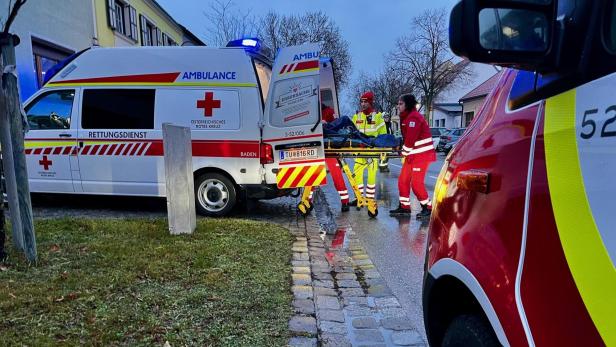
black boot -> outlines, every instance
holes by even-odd
[[[355,200],[350,201],[348,205],[349,206],[357,206],[357,202],[358,203],[357,199],[353,199]]]
[[[423,205],[423,204],[421,205],[422,209],[416,216],[416,219],[420,219],[429,218],[431,214],[431,208],[429,208],[427,204]]]
[[[405,216],[409,216],[411,215],[411,211],[412,210],[403,208],[401,204],[399,204],[398,208],[393,210],[390,210],[389,213],[391,215]]]
[[[342,203],[341,212],[348,212],[349,210],[349,203]]]

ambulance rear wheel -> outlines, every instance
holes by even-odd
[[[197,177],[195,184],[195,198],[197,212],[202,215],[217,217],[227,215],[235,205],[237,200],[237,194],[235,186],[231,180],[225,176],[217,173],[207,173]]]

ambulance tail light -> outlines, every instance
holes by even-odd
[[[272,145],[265,143],[261,143],[260,152],[260,160],[261,164],[270,164],[274,163],[274,160],[273,149]]]

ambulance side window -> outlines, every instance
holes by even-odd
[[[334,108],[334,106],[333,93],[331,89],[323,89],[320,91],[321,97],[321,103],[328,107],[333,108]]]
[[[72,108],[75,94],[75,90],[59,90],[45,93],[40,96],[34,101],[28,105],[25,109],[29,126],[31,130],[49,130],[68,129],[70,128]]]
[[[155,89],[89,89],[84,90],[82,108],[82,129],[154,129],[154,123]]]

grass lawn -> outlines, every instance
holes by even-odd
[[[189,345],[251,345],[285,345],[288,341],[287,322],[292,313],[290,284],[291,235],[283,228],[265,223],[231,219],[199,219],[196,232],[190,236],[172,236],[168,234],[166,220],[132,219],[121,220],[55,219],[36,221],[39,263],[36,267],[28,267],[27,262],[13,250],[11,240],[6,240],[10,260],[0,264],[0,345],[157,345],[162,346],[167,340],[172,346]]]

